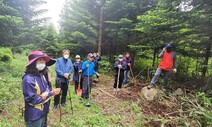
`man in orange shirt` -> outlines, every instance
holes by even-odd
[[[168,80],[170,75],[172,71],[175,73],[177,72],[177,61],[176,52],[173,52],[172,50],[172,46],[169,42],[167,45],[166,43],[166,47],[164,47],[162,51],[158,56],[158,57],[162,57],[162,61],[161,59],[159,66],[156,71],[154,76],[151,81],[152,82],[148,85],[148,89],[150,89],[155,86],[155,85],[159,78],[162,72],[163,73],[165,74],[163,86],[163,90],[166,90],[168,86]]]

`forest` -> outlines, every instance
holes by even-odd
[[[0,126],[4,127],[17,126],[17,124],[24,127],[24,120],[21,112],[23,109],[24,103],[21,84],[27,62],[27,56],[31,51],[38,50],[42,51],[55,59],[61,57],[62,52],[65,48],[70,50],[70,58],[73,62],[75,55],[79,55],[85,60],[88,53],[97,52],[103,57],[99,64],[100,80],[94,87],[92,94],[93,105],[90,109],[86,109],[81,103],[78,96],[70,89],[74,107],[74,115],[70,114],[69,104],[63,111],[63,119],[60,123],[54,112],[49,112],[49,126],[72,126],[76,127],[87,126],[95,127],[118,126],[127,126],[138,127],[142,126],[159,127],[173,127],[177,126],[188,127],[208,127],[212,126],[212,33],[212,0],[66,0],[64,5],[60,14],[59,29],[54,26],[50,21],[50,17],[41,16],[49,10],[38,8],[46,4],[46,0],[0,0]],[[142,94],[142,89],[149,84],[156,70],[161,59],[157,57],[167,43],[171,43],[177,55],[178,66],[177,73],[172,75],[169,82],[171,90],[166,93],[160,91],[161,79],[157,88],[158,92],[154,100],[147,100]],[[129,52],[132,59],[132,70],[135,76],[136,83],[129,84],[123,95],[119,97],[113,96],[111,90],[114,79],[113,72],[114,74],[113,64],[117,60],[119,53],[125,56],[125,52]],[[51,72],[54,80],[55,72],[54,67],[51,67]],[[178,89],[182,90],[182,95],[175,94]]]

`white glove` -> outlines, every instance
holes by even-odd
[[[122,65],[120,64],[119,63],[118,68],[122,68]]]
[[[173,69],[173,72],[176,73],[177,71],[177,69]]]

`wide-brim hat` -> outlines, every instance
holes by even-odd
[[[56,60],[52,59],[50,59],[47,63],[46,61],[46,66],[53,66],[51,65],[55,64]]]
[[[37,51],[34,51],[30,53],[29,53],[28,57],[29,61],[27,65],[25,66],[27,67],[33,63],[38,59],[40,58],[44,58],[45,62],[47,63],[50,59],[51,58],[44,53],[40,51],[36,50]]]

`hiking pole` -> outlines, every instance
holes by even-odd
[[[133,79],[132,79],[134,84],[136,84],[134,75],[132,69],[132,68],[133,67],[129,66],[130,67],[130,71]]]
[[[117,84],[116,88],[116,92],[114,93],[118,94],[118,87],[120,74],[120,68],[118,68],[118,75],[117,82],[116,86]]]
[[[90,90],[91,92],[90,87],[90,81],[89,77],[90,79],[89,74],[89,65],[88,68],[88,92],[89,98],[87,104],[86,102],[86,107],[90,107],[91,106],[90,95]]]
[[[82,93],[82,89],[80,89],[81,79],[81,73],[79,73],[78,88],[77,91],[77,95],[81,95]]]
[[[62,114],[61,101],[60,97],[61,93],[61,90],[59,94],[58,97],[59,95],[59,104],[60,118],[60,123],[62,118]],[[57,78],[56,84],[58,89],[59,87],[61,89],[61,82],[59,78]]]
[[[70,90],[72,89],[69,89],[69,79],[67,80],[68,90],[70,99],[71,109],[73,115],[73,107],[72,102]]]

